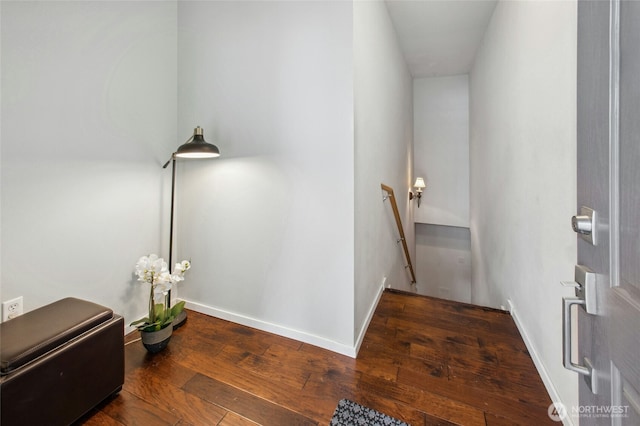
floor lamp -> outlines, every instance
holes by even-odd
[[[170,223],[169,250],[169,268],[173,274],[173,256],[174,218],[175,194],[176,172],[176,158],[196,159],[209,158],[215,158],[220,156],[219,150],[216,146],[205,141],[202,128],[198,126],[194,130],[193,136],[183,144],[174,152],[169,160],[164,164],[163,169],[167,168],[170,162],[172,165],[171,204]],[[186,320],[186,312],[184,311],[173,321],[173,328],[176,329],[184,324]],[[171,290],[169,290],[169,304],[171,299]]]

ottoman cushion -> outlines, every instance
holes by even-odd
[[[1,345],[0,374],[7,374],[82,334],[100,324],[113,318],[113,311],[103,306],[90,302],[74,298],[65,298],[15,318],[5,323],[0,324]]]

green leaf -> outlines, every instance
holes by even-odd
[[[142,326],[141,325],[138,329],[141,331],[150,332],[157,331],[161,329],[159,324],[155,323],[153,324],[149,324]]]
[[[158,304],[155,304],[155,310],[154,308],[155,314],[154,322],[157,321],[161,321],[164,316],[164,310],[165,312],[164,304],[162,303]]]
[[[183,311],[185,305],[185,301],[181,301],[177,303],[171,308],[171,316],[176,317]]]
[[[138,320],[131,323],[130,326],[132,326],[137,325],[143,323],[149,323],[149,319],[148,317],[144,317],[144,318]]]

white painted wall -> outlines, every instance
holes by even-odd
[[[394,288],[410,290],[410,276],[404,268],[405,262],[402,246],[396,243],[398,233],[389,201],[383,202],[380,184],[384,183],[394,189],[408,245],[411,249],[411,256],[415,262],[413,220],[408,199],[413,160],[412,133],[412,80],[399,48],[395,33],[383,2],[353,2],[354,13],[355,171],[355,331],[357,337],[366,329],[366,321],[379,296],[383,277],[387,276],[387,285]]]
[[[576,258],[576,238],[569,224],[569,218],[574,214],[576,194],[576,39],[577,23],[575,2],[526,1],[522,2],[499,2],[470,75],[471,240],[472,248],[472,299],[474,303],[496,307],[512,301],[512,312],[552,398],[559,399],[567,406],[577,406],[577,375],[562,368],[561,358],[561,297],[571,293],[560,286],[559,281],[571,279]]]
[[[139,255],[160,251],[166,244],[168,201],[166,172],[161,169],[176,139],[176,4],[169,2],[8,2],[1,3],[2,130],[1,179],[2,183],[1,300],[24,296],[25,312],[66,296],[80,297],[111,307],[129,322],[145,311],[147,289],[134,281],[133,270]]]
[[[417,293],[464,302],[471,302],[471,262],[469,224],[469,82],[467,74],[454,76],[413,79],[414,110],[414,176],[412,184],[418,176],[423,177],[427,186],[423,192],[419,208],[415,199],[412,203],[416,233],[416,257]]]
[[[354,333],[354,201],[353,92],[353,14],[350,2],[180,2],[179,6],[179,87],[178,130],[185,140],[197,124],[205,128],[205,138],[220,147],[222,158],[208,161],[183,162],[179,164],[178,258],[191,258],[194,264],[189,278],[180,289],[180,295],[190,303],[186,306],[353,355]]]
[[[417,292],[420,294],[467,303],[471,303],[471,266],[470,233],[468,228],[424,224],[416,223],[416,253],[417,265],[416,269],[417,281]]]
[[[134,281],[133,266],[139,256],[153,252],[167,257],[170,170],[159,167],[198,124],[205,128],[205,137],[219,146],[224,157],[210,161],[180,161],[178,167],[177,258],[191,258],[194,266],[179,292],[189,307],[353,355],[358,335],[363,331],[380,290],[380,277],[387,276],[396,288],[408,282],[388,203],[382,204],[380,181],[394,186],[400,195],[406,194],[412,175],[411,79],[399,51],[383,3],[357,6],[344,2],[2,2],[2,301],[23,294],[27,311],[64,296],[83,297],[112,307],[129,322],[145,312],[146,290]],[[405,224],[413,222],[404,196],[398,201]],[[376,219],[359,230],[357,247],[354,222],[366,221],[372,209]],[[356,272],[355,250],[366,247],[367,256],[358,259]],[[355,184],[365,189],[355,202]],[[413,246],[413,231],[406,229],[409,244]],[[371,155],[372,163],[355,172]],[[361,273],[373,263],[371,275]],[[354,53],[354,36],[360,53]]]
[[[424,178],[426,185],[419,209],[416,200],[413,204],[415,222],[469,228],[469,88],[467,75],[415,79],[413,84],[414,96],[414,179],[419,176]]]

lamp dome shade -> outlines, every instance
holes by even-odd
[[[205,141],[202,128],[198,126],[194,130],[194,134],[191,140],[185,143],[178,148],[175,154],[176,157],[187,158],[212,158],[219,157],[220,153],[218,147]]]
[[[415,188],[422,189],[426,187],[424,180],[422,177],[417,177],[414,186]]]

